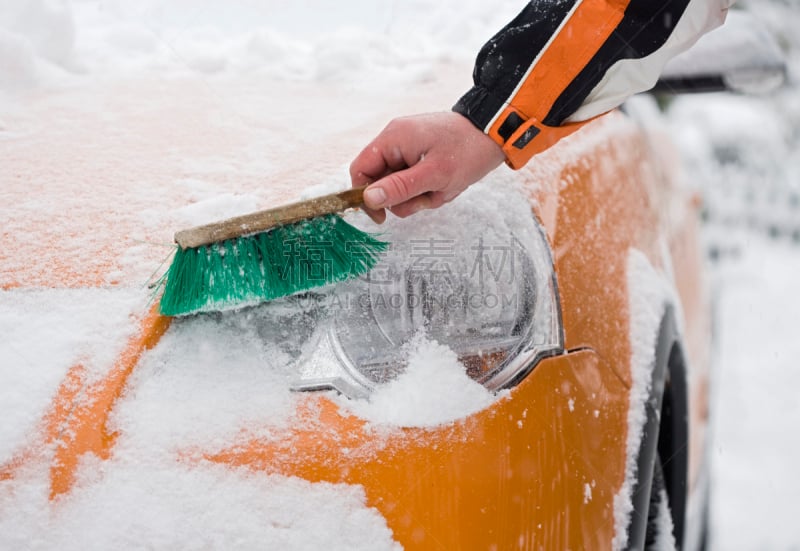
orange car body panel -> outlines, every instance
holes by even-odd
[[[399,429],[379,434],[320,394],[304,394],[294,427],[272,440],[241,440],[234,434],[226,450],[186,449],[175,457],[176,461],[211,461],[261,472],[298,476],[311,481],[343,482],[363,485],[369,503],[383,514],[396,539],[408,549],[609,548],[614,534],[614,499],[624,482],[631,353],[626,265],[631,247],[644,252],[656,268],[671,270],[683,305],[683,335],[690,364],[702,370],[690,380],[695,390],[691,410],[693,424],[703,425],[704,368],[708,361],[708,317],[703,307],[703,290],[696,278],[699,260],[692,225],[669,220],[668,201],[691,201],[670,188],[672,175],[650,161],[649,143],[638,126],[618,112],[586,125],[579,135],[599,134],[599,139],[582,138],[580,153],[567,155],[558,145],[519,173],[537,217],[542,221],[552,246],[560,297],[567,354],[542,360],[524,381],[490,407],[457,422],[426,429]],[[169,321],[152,311],[141,316],[139,332],[130,339],[103,380],[84,386],[81,365],[71,368],[28,446],[0,468],[0,480],[11,478],[27,461],[49,462],[52,498],[70,491],[80,457],[89,452],[106,459],[114,452],[114,438],[106,423],[139,358],[168,330]],[[68,259],[69,236],[49,236],[50,245],[62,248],[56,275],[19,264],[0,281],[3,289],[33,286],[72,287],[118,284],[115,244],[128,239],[133,223],[127,219],[117,226],[106,225],[87,270],[80,259]],[[691,471],[696,473],[700,463],[699,442],[693,441]],[[290,196],[300,178],[287,169],[286,194]],[[178,203],[178,191],[164,191],[163,200]],[[672,266],[664,266],[665,247],[672,252]],[[44,240],[49,229],[34,228]],[[153,139],[170,141],[170,136],[153,135]],[[10,256],[13,248],[3,247],[3,254]],[[311,183],[315,173],[304,172]],[[3,237],[14,245],[11,233]],[[252,178],[244,186],[257,186]]]
[[[256,470],[298,476],[308,480],[362,484],[370,504],[382,512],[397,539],[408,549],[604,548],[613,538],[614,497],[624,478],[624,439],[627,411],[624,388],[620,380],[589,350],[545,360],[520,386],[494,406],[458,422],[431,429],[403,429],[383,437],[365,429],[365,421],[340,414],[338,406],[325,399],[312,398],[298,428],[275,440],[233,442],[229,449],[202,458]],[[570,399],[581,405],[570,409]]]

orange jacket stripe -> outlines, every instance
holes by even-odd
[[[585,67],[621,21],[629,0],[613,2],[606,0],[584,0],[575,5],[562,26],[549,44],[534,61],[526,77],[522,80],[512,96],[507,102],[507,106],[494,120],[485,132],[502,146],[509,165],[516,169],[522,167],[531,156],[548,148],[565,136],[580,128],[585,123],[579,123],[557,127],[550,127],[541,123],[563,91]],[[498,132],[511,113],[516,113],[524,121],[506,141]],[[536,138],[534,145],[524,138],[533,132]]]
[[[483,47],[476,61],[474,76],[475,85],[454,105],[454,110],[468,118],[502,147],[509,165],[519,169],[535,154],[549,147],[596,116],[616,107],[628,97],[653,85],[661,68],[670,56],[686,49],[705,31],[721,24],[730,0],[534,0]]]
[[[508,102],[527,118],[544,119],[555,101],[565,89],[585,67],[622,20],[628,0],[613,2],[606,0],[583,0],[573,12],[550,44],[542,53],[518,88]]]

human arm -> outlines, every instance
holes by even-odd
[[[615,108],[629,96],[653,87],[666,61],[689,47],[704,33],[722,23],[732,0],[534,0],[482,48],[475,63],[474,86],[455,104],[452,114],[406,118],[398,128],[394,121],[356,157],[351,166],[353,185],[370,184],[366,197],[369,215],[379,222],[386,207],[399,216],[407,216],[420,208],[435,207],[453,198],[492,169],[489,163],[472,163],[473,158],[505,161],[513,168],[523,167],[535,153],[541,152],[594,117]],[[447,136],[436,123],[442,118],[454,119],[456,113],[471,122],[474,128],[452,123],[459,133]],[[437,173],[457,165],[464,168],[453,179]],[[446,158],[450,163],[425,167],[426,162]],[[472,129],[483,133],[490,141],[474,139]],[[499,159],[493,154],[492,144],[504,154]],[[382,191],[385,198],[383,203],[373,201]],[[401,158],[403,163],[389,162]]]

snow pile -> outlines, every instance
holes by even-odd
[[[65,70],[75,70],[74,50],[76,29],[70,4],[62,2],[48,2],[44,0],[32,0],[21,2],[13,0],[0,0],[0,92],[7,90],[18,91],[30,88],[54,68]]]
[[[335,9],[322,0],[288,3],[277,0],[226,3],[215,0],[188,1],[182,0],[127,2],[120,0],[95,0],[48,2],[44,0],[2,0],[0,10],[0,91],[41,83],[52,84],[89,75],[195,74],[200,75],[260,74],[279,79],[325,81],[363,79],[365,71],[384,80],[427,81],[433,66],[440,60],[455,58],[472,60],[482,44],[520,9],[519,3],[509,0],[487,4],[478,0],[438,3],[419,1],[401,3],[385,0],[368,3],[350,1],[338,2]]]
[[[145,459],[155,454],[166,454],[165,461],[173,460],[170,454],[196,446],[208,451],[224,448],[243,431],[268,437],[268,431],[285,426],[295,407],[296,397],[289,388],[290,360],[276,342],[259,338],[259,312],[247,311],[238,314],[202,316],[174,321],[171,329],[153,350],[144,356],[129,380],[126,393],[114,408],[112,426],[121,432],[117,447],[124,456]]]
[[[677,549],[674,534],[674,526],[669,506],[669,499],[666,491],[662,487],[659,491],[659,505],[656,518],[657,533],[656,534],[654,549],[662,551],[669,551]]]
[[[187,226],[201,225],[219,221],[225,219],[250,213],[258,210],[259,201],[256,196],[249,194],[243,194],[223,193],[209,198],[200,200],[180,208],[175,212],[175,218]]]
[[[177,463],[114,460],[103,462],[87,458],[81,468],[77,488],[54,503],[48,502],[47,485],[41,483],[41,477],[0,486],[0,548],[10,549],[85,551],[101,551],[111,549],[280,549],[290,551],[325,549],[344,551],[400,550],[379,511],[366,507],[363,489],[357,486],[309,482],[295,478],[260,474],[209,464],[190,467]]]
[[[407,368],[398,378],[378,388],[369,399],[345,402],[340,400],[341,404],[372,423],[424,427],[450,422],[489,407],[497,398],[480,384],[469,378],[463,365],[452,350],[434,341],[428,339],[421,333],[405,346],[410,359]]]

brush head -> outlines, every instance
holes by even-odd
[[[168,270],[157,283],[157,291],[164,288],[160,303],[160,313],[171,316],[184,315],[204,311],[216,311],[271,300],[331,283],[359,276],[369,271],[389,245],[370,234],[353,227],[338,216],[331,214],[273,228],[268,231],[192,248],[178,248]]]

